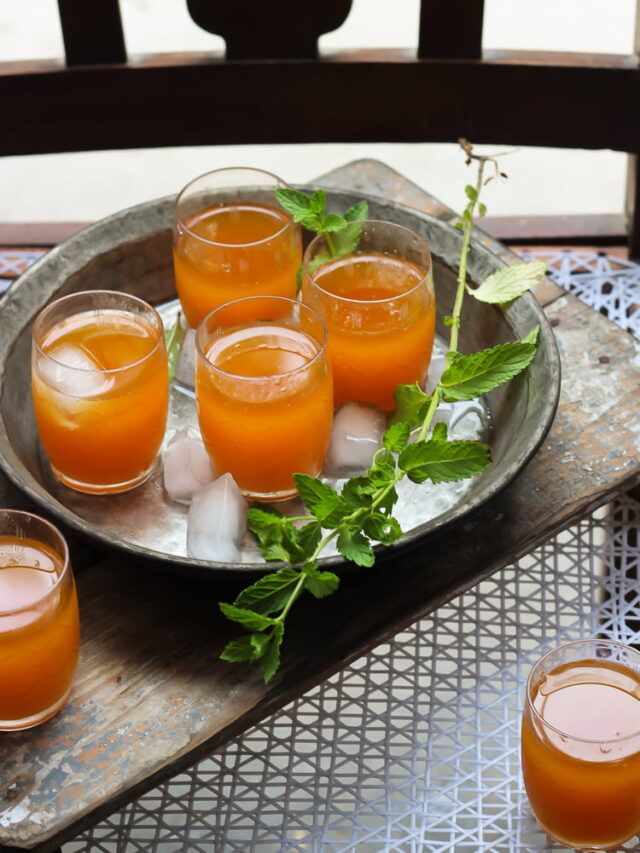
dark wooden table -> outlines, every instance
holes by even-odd
[[[256,668],[221,663],[217,655],[233,630],[217,613],[216,601],[233,596],[235,588],[133,570],[122,557],[107,557],[75,544],[83,633],[79,670],[69,704],[54,720],[29,732],[0,735],[0,851],[52,851],[89,825],[192,763],[466,588],[529,551],[585,511],[640,481],[640,356],[632,338],[572,296],[547,282],[536,293],[555,329],[562,357],[563,381],[558,415],[544,444],[522,474],[509,488],[459,524],[388,563],[344,578],[340,593],[321,603],[301,602],[293,612],[279,674],[265,687]],[[388,167],[373,161],[360,161],[323,176],[321,183],[390,197],[447,219],[452,212]],[[29,507],[29,501],[0,476],[0,505]],[[501,247],[507,261],[515,256]]]

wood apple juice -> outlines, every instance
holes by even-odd
[[[326,262],[304,284],[303,299],[323,316],[328,328],[328,352],[334,375],[335,401],[337,407],[349,399],[374,404],[387,412],[395,409],[394,392],[399,384],[424,383],[430,363],[435,330],[435,303],[430,272],[421,265],[395,255],[378,252],[358,252]]]
[[[231,473],[242,492],[248,496],[269,500],[281,499],[296,494],[293,473],[320,474],[329,443],[333,414],[332,381],[322,342],[317,340],[312,327],[321,323],[320,319],[298,322],[286,318],[219,328],[213,334],[204,327],[199,330],[196,378],[196,394],[200,428],[216,474]],[[275,300],[289,303],[303,314],[314,315],[309,310],[289,300]],[[286,306],[279,305],[274,308],[276,314],[281,314]],[[235,303],[230,303],[229,310],[235,314]]]
[[[522,767],[527,793],[537,820],[550,835],[568,846],[594,850],[617,847],[640,831],[640,670],[615,661],[585,659],[563,663],[530,683],[529,696],[522,725]]]
[[[176,223],[174,245],[174,265],[177,289],[181,304],[189,324],[194,328],[212,310],[227,302],[243,297],[269,295],[294,298],[296,291],[296,277],[301,261],[301,240],[300,229],[286,212],[274,206],[260,203],[239,202],[213,205]],[[238,316],[237,322],[250,318]]]
[[[144,481],[153,469],[164,434],[168,407],[168,374],[162,322],[149,306],[150,315],[109,308],[81,311],[48,324],[44,309],[44,322],[35,324],[32,366],[32,388],[36,419],[42,444],[55,474],[65,484],[80,491],[102,493],[123,491]]]
[[[51,546],[30,537],[0,535],[0,730],[26,728],[48,719],[63,705],[69,692],[77,662],[79,642],[79,625],[77,599],[70,566]]]

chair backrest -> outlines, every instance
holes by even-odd
[[[10,130],[0,135],[0,155],[52,152],[213,144],[337,142],[444,142],[466,137],[478,143],[612,149],[636,155],[640,149],[640,74],[637,56],[482,50],[483,0],[421,0],[418,50],[363,49],[318,56],[318,36],[339,26],[348,15],[353,0],[235,0],[225,3],[208,0],[184,0],[196,24],[225,38],[226,56],[176,52],[128,59],[117,0],[58,0],[66,54],[66,66],[54,61],[0,63],[0,101],[11,120]],[[630,172],[629,235],[633,253],[640,254],[639,185],[634,155]]]

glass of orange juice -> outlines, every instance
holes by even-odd
[[[568,643],[548,653],[536,663],[528,679],[522,726],[522,766],[525,785],[534,814],[545,831],[561,843],[583,850],[605,850],[617,847],[640,831],[640,652],[616,641],[592,639]]]
[[[126,491],[145,481],[153,471],[165,430],[168,408],[168,368],[162,320],[151,306],[134,296],[113,291],[86,291],[66,296],[46,306],[36,319],[33,330],[32,357],[32,394],[39,435],[54,475],[65,485],[82,492],[102,494]]]
[[[296,277],[301,261],[301,231],[290,215],[279,206],[274,197],[274,189],[288,186],[276,175],[250,168],[226,168],[210,172],[195,179],[182,190],[176,201],[174,235],[174,264],[177,292],[189,325],[195,328],[210,311],[231,300],[258,295],[271,295],[293,298],[296,293]]]
[[[322,469],[330,437],[333,415],[333,393],[331,373],[326,356],[326,327],[316,312],[294,300],[277,297],[248,297],[222,306],[209,314],[197,329],[196,399],[201,432],[216,474],[231,473],[244,496],[264,500],[281,500],[297,494],[292,474],[301,472],[315,477]]]
[[[399,384],[424,383],[430,362],[435,329],[435,301],[430,253],[427,245],[417,234],[402,226],[387,222],[365,221],[356,251],[336,257],[332,234],[320,235],[311,242],[304,255],[303,300],[323,317],[328,327],[328,352],[333,371],[336,405],[352,400],[373,404],[388,412],[395,408],[394,391]]]
[[[30,513],[5,509],[0,512],[0,732],[29,728],[47,720],[61,709],[69,694],[78,659],[79,639],[78,607],[73,576],[66,543],[60,532],[46,520]]]

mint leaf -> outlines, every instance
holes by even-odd
[[[428,479],[435,483],[455,481],[468,478],[482,472],[491,464],[490,451],[489,447],[478,442],[466,441],[447,442],[436,439],[410,444],[399,456],[399,466],[413,482],[421,483]]]
[[[268,641],[263,647],[262,654],[259,659],[259,663],[265,684],[269,682],[278,669],[280,664],[280,648],[284,633],[284,625],[278,624],[274,629],[273,633],[268,637]]]
[[[435,424],[433,429],[432,440],[446,441],[448,434],[448,429],[446,423],[439,422]]]
[[[317,189],[313,194],[308,201],[308,208],[310,213],[315,214],[319,217],[323,216],[326,200],[326,191],[323,189]]]
[[[269,636],[264,634],[251,634],[232,641],[226,645],[220,655],[220,659],[232,662],[251,661],[257,660],[262,656],[269,641]]]
[[[169,376],[169,383],[173,380],[181,347],[185,336],[185,330],[181,322],[181,312],[178,312],[177,316],[170,330],[165,331],[165,337]]]
[[[509,342],[471,355],[462,355],[455,352],[449,365],[442,374],[440,381],[443,399],[449,402],[471,400],[500,386],[524,370],[535,357],[536,349],[532,344],[519,342]]]
[[[363,529],[367,536],[386,545],[390,545],[397,541],[402,534],[402,531],[398,522],[395,518],[375,511],[365,518],[363,522]]]
[[[528,343],[536,346],[538,338],[540,329],[540,325],[536,325],[525,337],[521,339],[521,343]]]
[[[431,397],[422,390],[417,382],[411,385],[399,385],[394,393],[394,397],[396,404],[396,410],[391,420],[391,424],[402,422],[415,426],[423,422]]]
[[[345,228],[347,224],[345,219],[343,217],[336,214],[328,214],[322,221],[321,232],[336,232]]]
[[[409,439],[411,428],[409,424],[405,422],[398,422],[390,426],[385,433],[383,439],[383,446],[387,449],[394,452],[400,452],[407,444]]]
[[[341,497],[332,487],[315,478],[305,474],[294,474],[293,478],[301,498],[308,509],[320,522],[324,522],[325,526],[337,524],[343,516],[347,514],[348,509]]]
[[[333,240],[333,244],[336,256],[341,257],[354,251],[358,248],[363,228],[362,220],[366,219],[368,215],[368,206],[367,202],[363,200],[355,204],[344,214],[345,226],[339,231],[334,233]]]
[[[368,540],[357,528],[348,528],[340,531],[337,540],[337,547],[340,553],[347,559],[361,566],[368,567],[372,566],[375,561],[374,553]]]
[[[315,598],[323,598],[335,592],[339,585],[339,578],[334,573],[326,571],[319,571],[315,563],[309,562],[302,567],[302,570],[305,575],[305,587]]]
[[[369,477],[364,475],[351,478],[343,485],[341,495],[350,510],[357,509],[370,506],[376,489],[375,485],[371,481]]]
[[[293,218],[297,222],[309,215],[310,209],[311,197],[300,191],[290,188],[277,187],[274,191],[275,198],[278,202]]]
[[[309,559],[314,553],[321,540],[322,530],[319,522],[310,522],[297,530],[299,546],[303,554],[302,559]]]
[[[274,619],[247,609],[240,608],[232,604],[222,602],[218,603],[221,611],[229,620],[239,623],[249,630],[254,631],[263,631],[276,624]]]
[[[520,263],[504,267],[487,277],[477,289],[470,289],[470,293],[478,300],[486,303],[497,304],[509,302],[536,285],[546,272],[546,263],[539,261]]]
[[[263,576],[255,583],[241,591],[234,603],[236,607],[249,609],[257,613],[267,615],[282,609],[288,601],[294,588],[300,577],[299,572],[289,567],[284,567],[268,575]]]
[[[248,528],[258,542],[263,556],[269,560],[289,560],[293,562],[298,562],[297,541],[297,533],[290,519],[279,510],[267,504],[257,503],[249,509],[248,518]]]
[[[367,219],[368,215],[368,204],[366,200],[361,200],[355,204],[345,212],[344,219],[349,223],[362,221]]]

